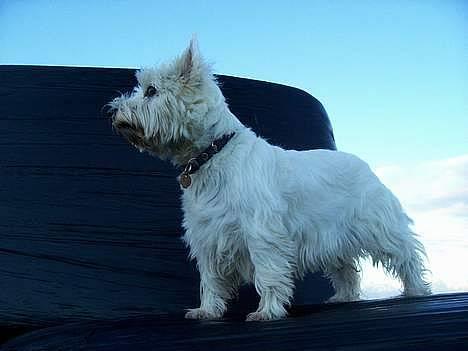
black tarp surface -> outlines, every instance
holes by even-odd
[[[398,351],[413,350],[426,351],[430,350],[445,351],[468,350],[468,294],[453,294],[410,299],[399,299],[361,302],[335,305],[320,305],[296,307],[292,313],[292,317],[286,320],[264,323],[247,323],[243,321],[245,314],[231,315],[221,321],[193,321],[183,320],[183,313],[166,315],[142,317],[109,322],[85,322],[40,330],[13,341],[2,349],[6,351],[25,351],[94,350],[98,351],[147,350],[319,350],[391,350]]]
[[[168,164],[137,152],[112,132],[110,124],[101,114],[101,107],[120,92],[127,91],[134,86],[133,70],[59,67],[0,66],[0,343],[16,334],[25,334],[3,346],[5,350],[189,350],[215,349],[340,350],[414,349],[421,350],[466,350],[468,323],[468,294],[461,294],[334,305],[317,305],[332,293],[327,281],[315,274],[298,285],[291,319],[268,323],[244,323],[244,316],[254,307],[256,296],[252,289],[245,289],[225,320],[210,322],[187,321],[183,319],[183,309],[198,304],[198,274],[186,257],[187,252],[180,240],[179,188],[175,178],[178,172]],[[296,149],[335,148],[330,125],[322,104],[303,91],[280,85],[219,75],[222,88],[234,113],[246,124],[274,144]]]

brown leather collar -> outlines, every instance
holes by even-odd
[[[209,160],[224,147],[235,134],[234,132],[228,135],[224,135],[220,138],[213,141],[210,146],[197,156],[198,157],[191,158],[185,166],[183,171],[179,177],[179,182],[184,189],[188,188],[192,183],[190,175],[195,173],[201,166]]]

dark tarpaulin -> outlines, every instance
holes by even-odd
[[[184,320],[182,313],[157,316],[151,316],[107,322],[95,321],[47,328],[14,340],[1,349],[7,351],[33,351],[85,350],[108,351],[135,350],[144,351],[149,350],[302,350],[392,350],[396,351],[411,350],[427,351],[432,350],[443,351],[468,350],[468,294],[453,294],[428,297],[372,301],[334,305],[320,305],[296,307],[289,319],[272,322],[243,322],[244,314],[232,315],[221,321],[194,321]]]
[[[180,240],[179,188],[175,178],[178,172],[167,163],[137,152],[112,132],[110,122],[101,115],[101,107],[120,92],[128,91],[134,86],[133,70],[59,67],[0,66],[0,275],[0,330],[4,341],[16,334],[26,334],[4,346],[8,350],[88,350],[229,349],[382,349],[440,349],[442,345],[450,345],[452,350],[463,346],[466,341],[467,319],[467,295],[462,294],[414,299],[378,301],[330,306],[316,305],[332,294],[329,283],[318,275],[309,275],[304,283],[299,281],[291,319],[269,323],[243,323],[244,315],[255,307],[256,296],[252,288],[244,288],[240,297],[225,320],[213,322],[184,321],[183,310],[198,304],[198,275]],[[333,134],[324,109],[317,100],[300,90],[280,85],[219,75],[222,88],[234,113],[248,126],[275,144],[294,149],[334,148]]]

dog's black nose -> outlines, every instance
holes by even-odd
[[[118,130],[134,129],[134,128],[130,123],[123,121],[117,121],[113,123],[114,128]]]

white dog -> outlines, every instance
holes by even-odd
[[[285,317],[293,295],[294,279],[303,277],[306,272],[322,270],[330,278],[336,293],[329,301],[344,302],[360,299],[358,260],[369,255],[375,264],[381,263],[386,270],[402,280],[405,296],[428,295],[431,287],[423,278],[425,270],[423,263],[424,249],[409,226],[412,222],[403,210],[398,200],[376,177],[365,162],[353,155],[337,151],[320,150],[302,151],[287,150],[271,145],[242,124],[230,111],[209,67],[200,55],[194,39],[183,55],[170,64],[137,71],[138,84],[132,94],[122,96],[111,102],[113,127],[133,145],[156,156],[169,159],[176,165],[186,167],[179,178],[183,191],[182,199],[184,215],[183,226],[186,231],[183,239],[189,245],[192,258],[196,259],[201,278],[200,286],[201,306],[186,312],[186,319],[214,319],[222,317],[229,301],[243,282],[252,282],[261,298],[258,309],[247,316],[247,320],[272,320]]]

